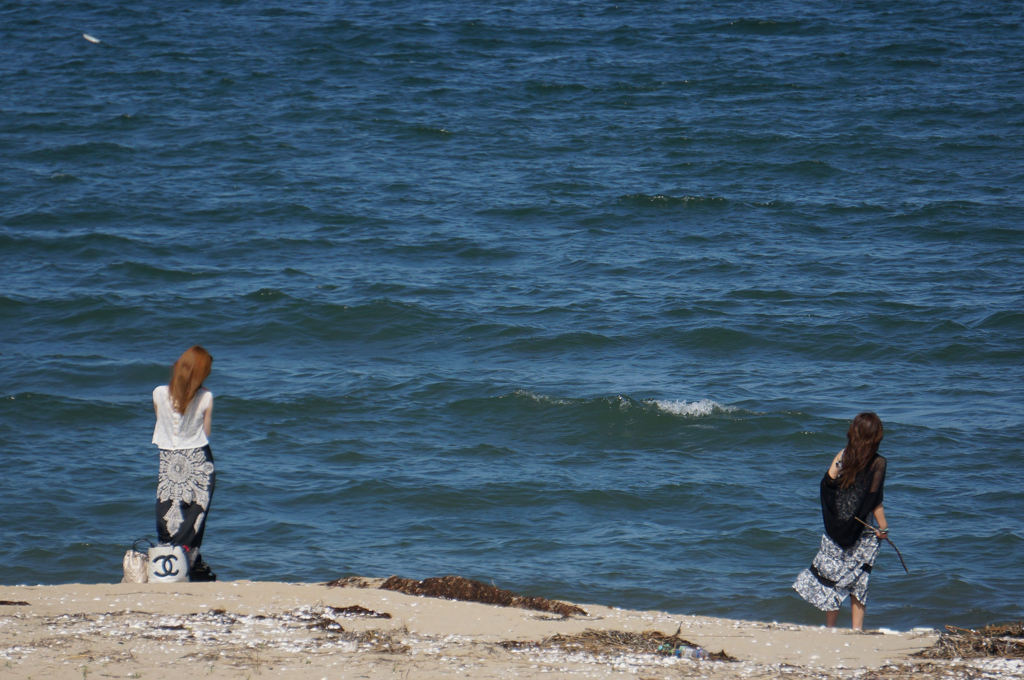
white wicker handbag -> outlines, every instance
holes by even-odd
[[[148,560],[148,554],[137,549],[140,542],[144,542],[153,544],[146,539],[139,539],[134,542],[132,546],[125,554],[123,558],[123,574],[122,583],[146,583],[148,580],[147,566]]]

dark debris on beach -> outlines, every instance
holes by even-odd
[[[666,654],[662,650],[698,646],[675,634],[669,635],[653,630],[640,633],[624,631],[587,629],[581,633],[572,635],[557,634],[538,641],[509,640],[497,644],[509,651],[522,651],[538,649],[560,649],[572,652],[578,651],[597,655],[602,654],[637,653]],[[723,651],[709,654],[708,660],[734,662],[738,660]]]
[[[354,577],[339,579],[327,583],[327,587],[372,587],[413,595],[487,604],[553,613],[563,617],[588,615],[586,611],[580,607],[572,604],[536,596],[522,596],[510,591],[459,576],[448,576],[428,578],[421,581],[393,576],[378,584],[370,580]]]
[[[361,618],[392,619],[391,614],[386,612],[379,612],[357,605],[353,605],[345,607],[334,607],[326,606],[325,609],[329,611],[334,617]]]
[[[915,657],[932,659],[979,658],[997,657],[1002,658],[1024,658],[1024,620],[1013,623],[986,626],[976,630],[947,626],[947,632],[942,634],[933,646],[914,654]]]
[[[403,640],[407,638],[410,633],[405,626],[394,630],[386,630],[372,629],[353,634],[360,645],[368,645],[371,652],[390,654],[407,654],[412,650]]]

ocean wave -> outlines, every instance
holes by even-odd
[[[139,281],[162,282],[182,282],[221,277],[223,273],[218,270],[208,269],[204,271],[190,271],[156,266],[145,262],[123,261],[106,266],[108,270],[119,273],[130,280]]]
[[[711,27],[711,31],[747,35],[774,36],[778,35],[801,36],[822,35],[829,29],[827,23],[819,20],[773,20],[753,18],[741,18],[729,22],[725,25],[719,24]]]
[[[792,173],[801,176],[812,178],[827,178],[841,173],[841,171],[826,161],[816,160],[802,160],[784,164],[778,166],[778,171]]]
[[[558,406],[589,406],[614,407],[621,411],[627,411],[632,409],[650,412],[659,411],[682,416],[706,416],[736,412],[738,408],[706,398],[694,401],[651,399],[638,400],[625,395],[620,395],[591,398],[567,398],[550,396],[523,389],[517,389],[509,396],[525,398],[539,404],[548,404]]]
[[[512,351],[530,354],[539,353],[554,353],[570,351],[591,351],[616,345],[620,340],[615,337],[610,337],[600,333],[583,331],[561,333],[550,337],[540,337],[518,338],[511,341],[508,346]]]
[[[541,93],[546,94],[568,92],[581,92],[588,89],[584,84],[572,82],[561,83],[555,82],[547,82],[532,80],[526,83],[526,91],[534,93]]]
[[[414,135],[435,138],[442,138],[452,136],[453,132],[443,127],[418,124],[416,125],[408,126],[408,131]]]
[[[491,246],[481,241],[457,237],[435,239],[414,243],[401,242],[385,246],[385,252],[403,256],[423,258],[434,256],[452,256],[468,259],[507,259],[516,257],[519,253],[515,250],[503,245]]]
[[[532,392],[528,390],[518,389],[513,391],[512,395],[505,396],[524,397],[537,403],[542,403],[558,405],[571,405],[577,403],[581,403],[586,400],[578,400],[558,398]]]
[[[135,153],[135,149],[129,146],[112,142],[100,141],[89,141],[91,142],[78,143],[61,146],[56,145],[24,152],[18,157],[28,160],[47,163],[74,162],[84,160],[96,161],[100,160],[108,162],[118,160],[122,160]]]
[[[733,413],[739,409],[708,399],[702,399],[697,401],[673,400],[652,400],[646,403],[654,404],[658,409],[675,415],[688,416],[708,416],[717,413]]]
[[[640,207],[695,207],[699,206],[714,207],[724,207],[728,202],[726,198],[714,196],[694,196],[690,195],[674,196],[659,194],[651,195],[639,193],[622,196],[618,199],[618,203]]]
[[[6,253],[21,256],[29,255],[38,257],[45,256],[62,256],[73,255],[90,257],[119,254],[123,257],[127,253],[154,252],[154,247],[123,235],[97,231],[86,233],[77,233],[54,236],[45,233],[31,232],[17,236],[9,235],[0,235],[0,249]]]
[[[976,324],[978,328],[987,329],[1014,330],[1018,331],[1024,328],[1024,312],[1007,310],[997,312],[989,315]]]

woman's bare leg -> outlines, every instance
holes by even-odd
[[[852,630],[862,630],[866,609],[866,605],[862,604],[856,597],[851,594],[852,618]]]
[[[826,612],[826,627],[831,628],[836,627],[839,613],[839,610]]]

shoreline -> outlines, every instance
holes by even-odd
[[[400,678],[607,677],[675,678],[691,675],[710,678],[804,677],[808,678],[901,677],[902,668],[919,667],[914,677],[929,677],[923,667],[950,670],[951,662],[913,660],[910,655],[933,645],[939,633],[855,632],[851,630],[627,610],[584,604],[585,615],[565,616],[534,610],[416,596],[373,588],[266,582],[236,581],[175,584],[78,584],[0,587],[0,674],[2,678],[53,678],[128,677],[148,680],[196,675],[217,678]],[[715,653],[722,651],[737,661],[695,661],[622,648],[579,645],[580,633],[607,639],[652,631],[682,638]],[[1003,678],[1000,665],[1009,663],[1006,677],[1020,677],[1024,664],[998,659],[972,662],[986,678]]]

